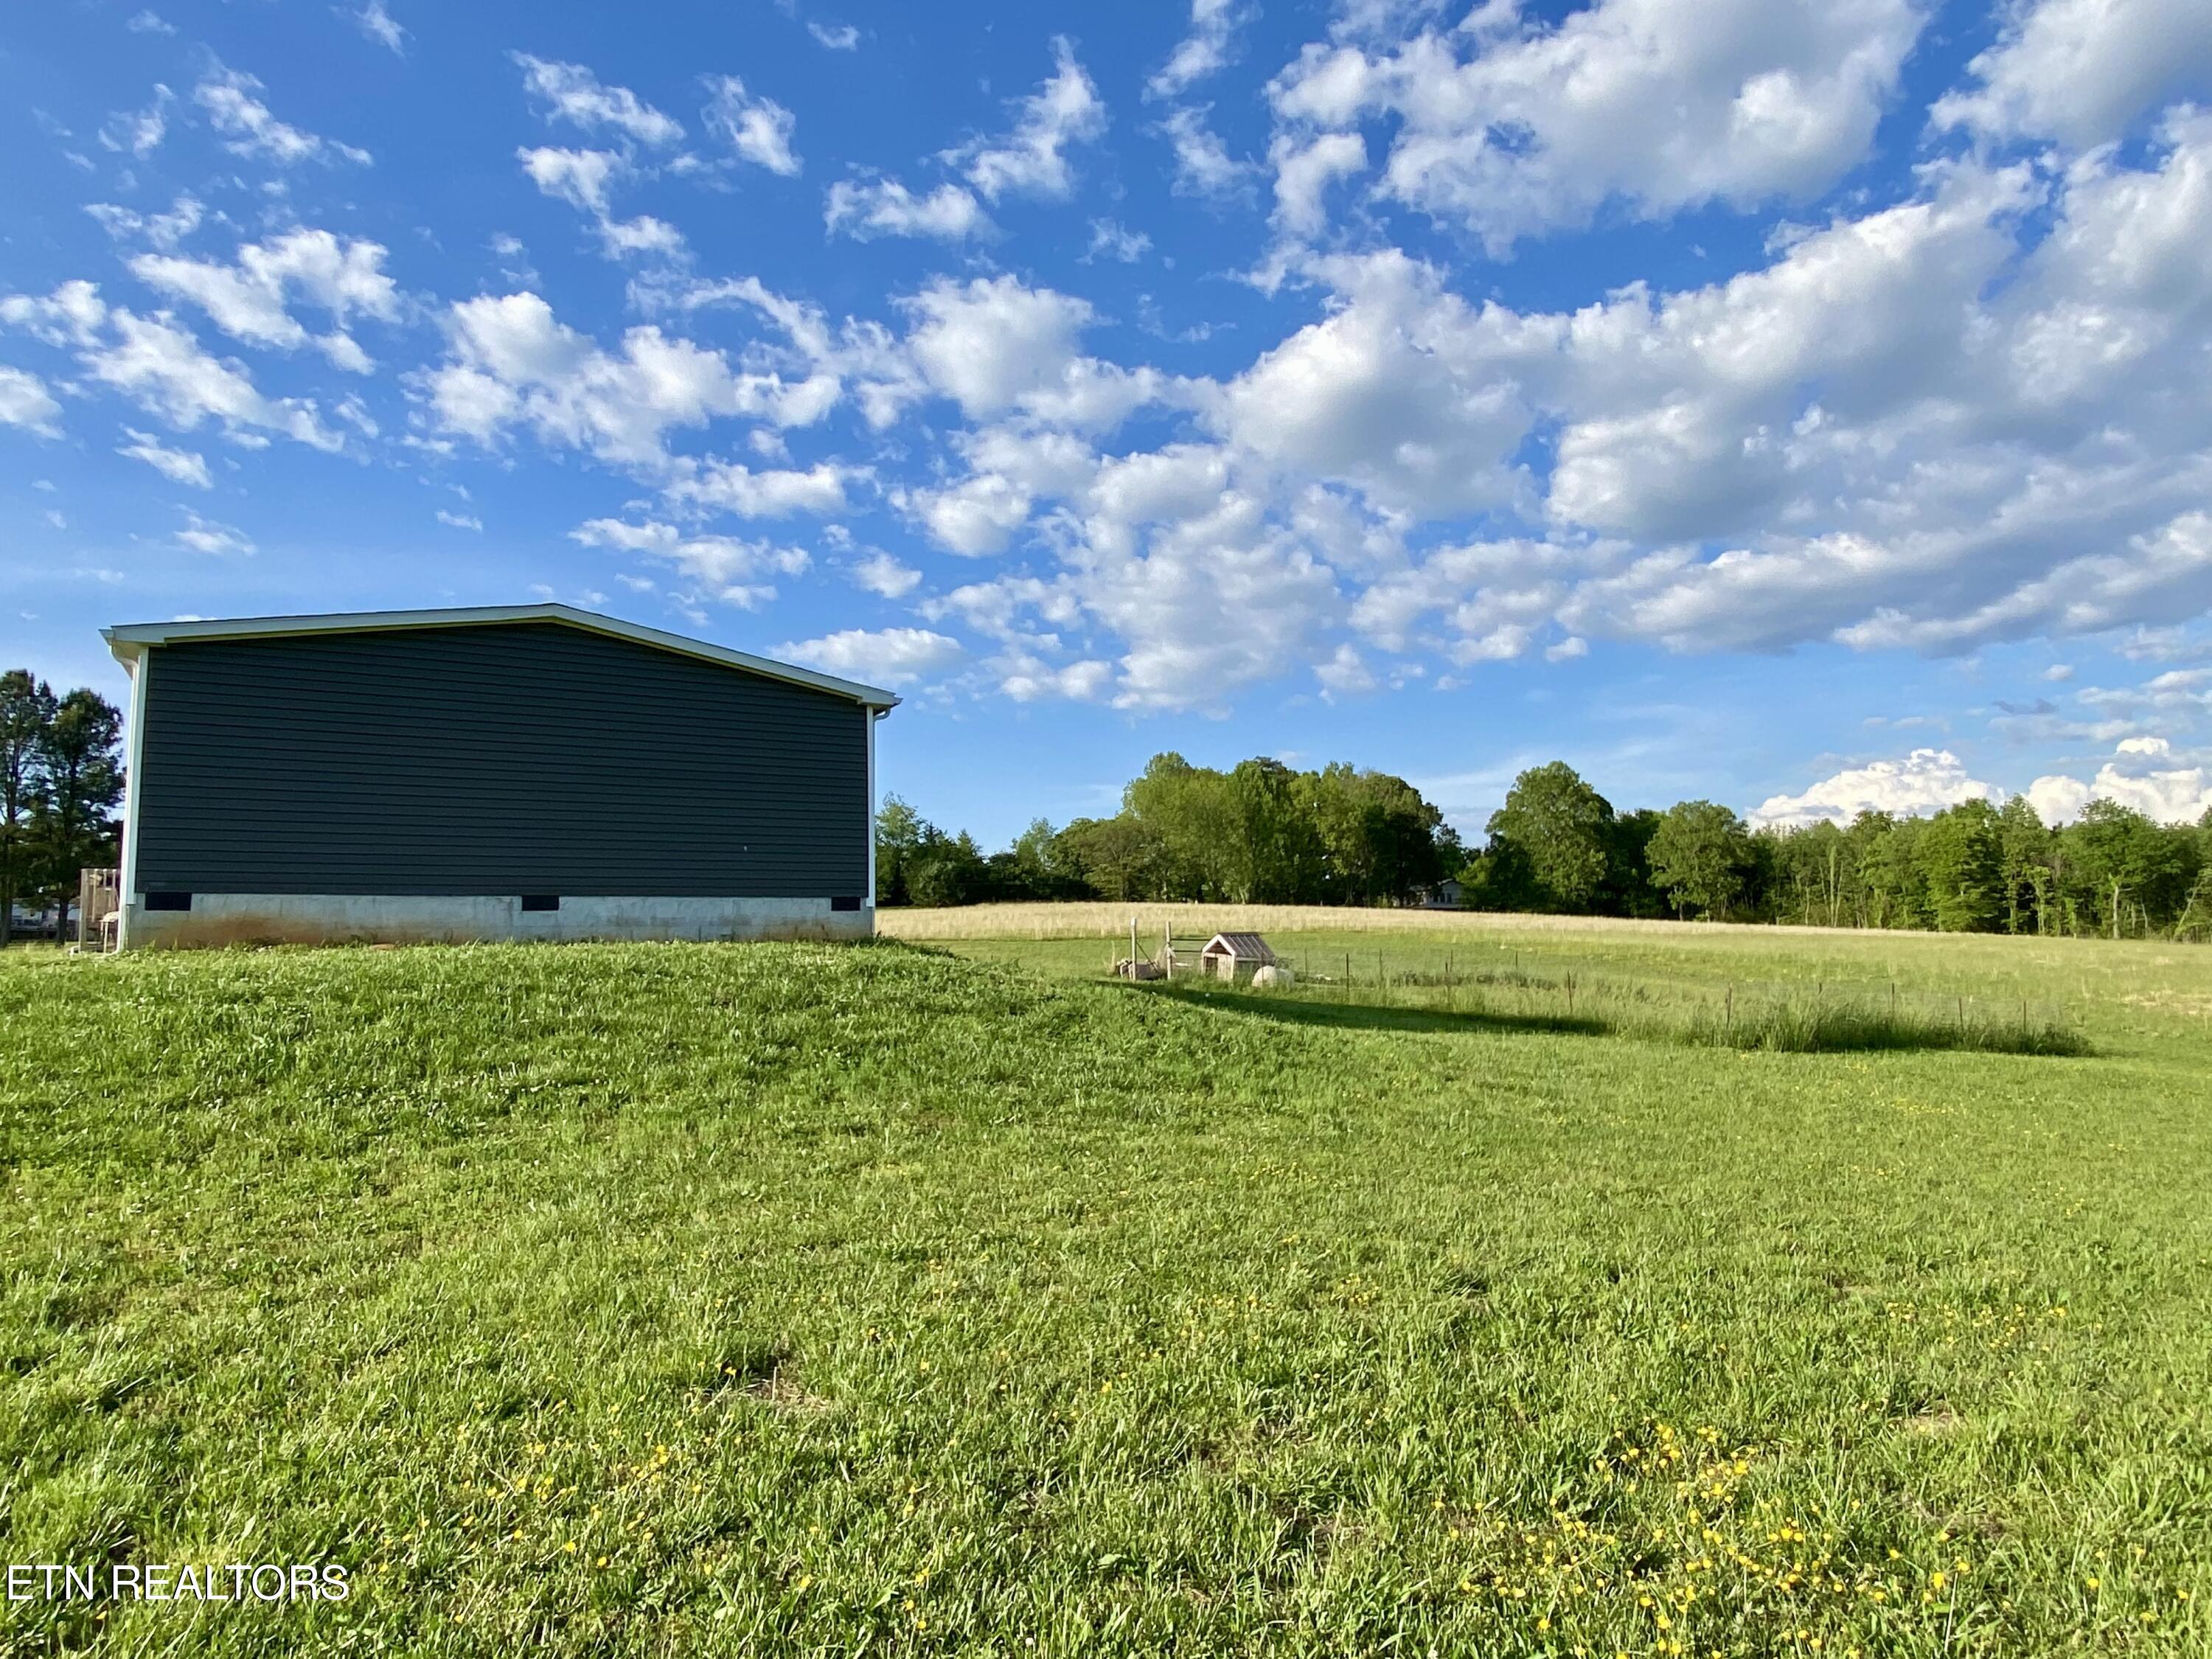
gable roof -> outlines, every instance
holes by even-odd
[[[1200,955],[1224,954],[1237,960],[1250,960],[1267,963],[1273,963],[1277,959],[1261,935],[1255,933],[1221,933],[1216,934],[1201,951]]]
[[[117,659],[129,665],[147,648],[179,642],[536,623],[555,623],[637,643],[846,697],[872,709],[886,712],[902,700],[888,690],[640,624],[552,602],[523,606],[485,606],[227,619],[209,619],[111,626],[101,630]]]

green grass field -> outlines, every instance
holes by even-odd
[[[1201,994],[1098,982],[1110,941],[234,952],[98,961],[20,951],[0,959],[4,1515],[9,1562],[342,1562],[354,1572],[346,1601],[280,1605],[9,1602],[9,1651],[708,1654],[2174,1654],[2212,1652],[2212,952],[2136,945],[1621,929],[1530,933],[1457,919],[1381,941],[1407,996]],[[1543,1013],[1564,975],[1662,1016],[1741,985],[1759,994],[2022,1000],[2081,1034],[2083,1056],[1897,1049],[1802,1054],[1690,1046],[1658,1031],[1569,1027]],[[1495,956],[1481,1006],[1427,998],[1428,954]],[[1370,934],[1282,934],[1292,959],[1375,950]]]

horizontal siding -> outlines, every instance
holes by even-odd
[[[215,893],[459,895],[544,892],[589,896],[805,897],[865,893],[868,833],[866,709],[838,696],[556,623],[544,623],[167,644],[149,651],[138,791],[138,888]]]

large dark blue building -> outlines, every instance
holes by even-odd
[[[549,605],[120,626],[104,633],[133,679],[122,891],[125,946],[283,940],[855,936],[872,932],[874,725],[898,700],[885,691],[625,622]]]

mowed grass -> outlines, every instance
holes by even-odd
[[[1390,1005],[1337,1006],[1097,983],[1098,940],[1055,967],[1024,940],[995,963],[906,946],[528,947],[0,959],[0,1147],[7,1160],[0,1417],[9,1561],[343,1561],[356,1589],[336,1605],[7,1604],[9,1644],[160,1653],[1849,1654],[2201,1653],[2212,1645],[2211,953],[2090,943],[1874,941],[1939,991],[2062,1003],[2094,1042],[2090,1056],[1740,1052]],[[1627,931],[1575,945],[1592,978],[1824,984],[1851,941],[1697,939]]]

